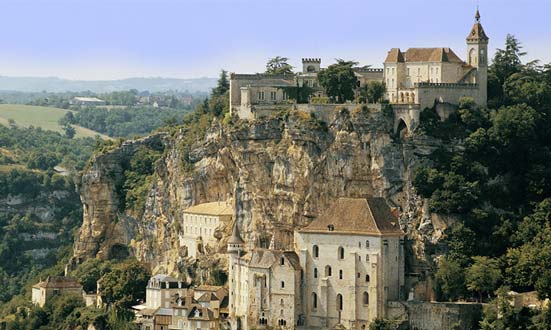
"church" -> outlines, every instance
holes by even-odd
[[[331,329],[339,325],[347,329],[367,329],[372,320],[389,316],[387,307],[390,302],[404,299],[404,233],[400,228],[397,218],[383,198],[339,198],[319,217],[303,229],[295,231],[294,250],[281,250],[273,240],[268,249],[254,248],[247,250],[239,232],[238,223],[233,225],[233,233],[228,242],[229,266],[229,316],[232,329],[249,329],[271,327],[282,329]]]

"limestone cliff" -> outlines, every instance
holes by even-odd
[[[190,149],[181,148],[186,136],[186,130],[164,135],[155,135],[139,140],[125,142],[121,147],[94,157],[91,165],[83,176],[80,189],[84,210],[84,220],[75,246],[73,262],[94,256],[106,258],[120,247],[128,247],[131,254],[151,264],[155,271],[179,272],[185,262],[185,251],[177,245],[183,209],[198,203],[233,198],[235,181],[239,180],[241,186],[239,199],[238,220],[243,237],[249,246],[267,246],[272,236],[283,246],[291,247],[293,230],[307,224],[328,206],[333,198],[345,196],[382,196],[401,211],[401,224],[412,240],[410,245],[418,260],[410,260],[410,269],[420,265],[427,256],[426,246],[436,242],[445,221],[433,221],[424,202],[413,193],[410,181],[412,170],[418,164],[418,155],[430,153],[437,145],[432,141],[416,137],[400,137],[392,132],[392,118],[383,112],[365,109],[338,110],[330,123],[326,124],[300,112],[283,113],[279,116],[253,122],[239,121],[224,125],[215,120],[204,139],[196,142]],[[123,179],[124,164],[139,145],[162,142],[164,153],[156,165],[155,178],[148,190],[144,213],[123,209],[117,187]],[[218,255],[225,250],[225,242],[231,228],[225,228],[216,251],[206,251],[211,255]],[[438,229],[435,223],[443,224]]]

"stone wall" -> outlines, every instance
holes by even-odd
[[[449,303],[427,302],[417,302],[409,301],[405,303],[409,322],[409,326],[411,330],[469,330],[478,328],[478,323],[481,318],[482,312],[482,304],[474,303]]]
[[[472,97],[478,105],[486,105],[486,100],[480,99],[478,85],[476,84],[451,84],[443,83],[439,84],[431,83],[421,83],[416,86],[417,103],[419,104],[421,109],[429,108],[433,107],[436,100],[440,103],[444,102],[454,104],[458,104],[460,99],[463,97]]]

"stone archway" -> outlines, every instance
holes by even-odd
[[[401,138],[409,132],[409,131],[408,127],[406,123],[403,119],[399,119],[398,124],[395,130],[395,133]]]

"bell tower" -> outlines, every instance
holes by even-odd
[[[487,102],[487,88],[488,66],[488,43],[489,39],[486,34],[480,22],[480,14],[478,8],[475,15],[475,22],[469,34],[466,39],[467,47],[467,64],[477,69],[476,70],[476,82],[478,85],[478,98],[476,101],[478,105],[485,106]]]

